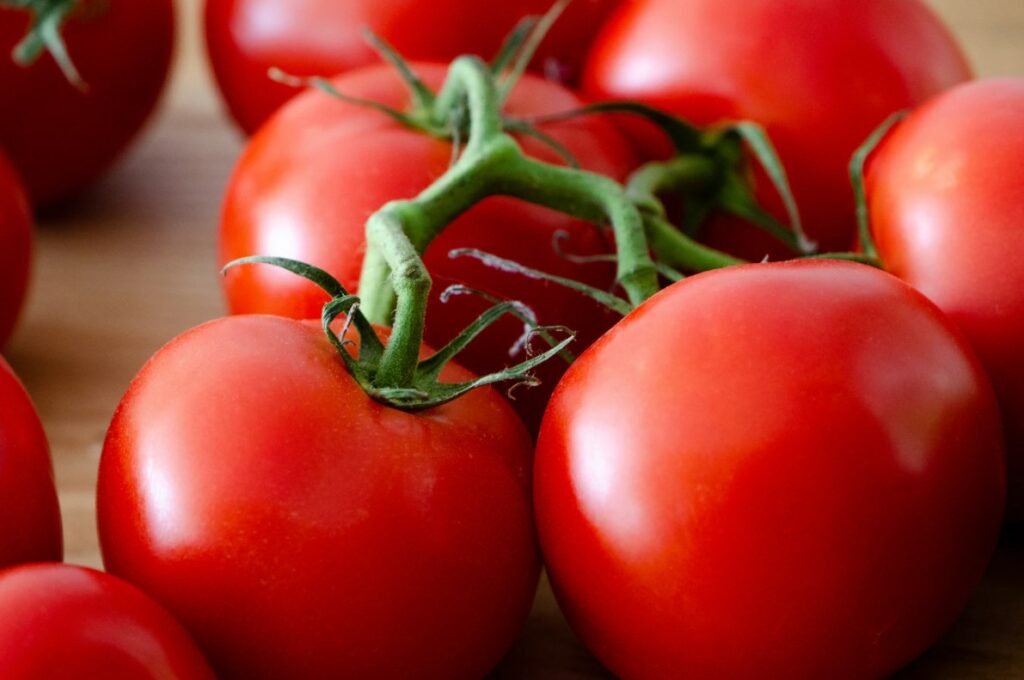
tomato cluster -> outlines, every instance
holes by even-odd
[[[500,45],[522,15],[549,8],[538,2],[207,0],[206,32],[211,64],[231,113],[252,136],[227,188],[218,238],[229,316],[193,328],[164,345],[130,383],[106,433],[97,486],[98,528],[106,574],[62,564],[60,515],[45,434],[23,386],[0,358],[0,638],[0,676],[14,678],[482,678],[498,665],[525,625],[544,563],[564,616],[593,655],[620,677],[882,678],[917,658],[952,625],[987,568],[1005,516],[1024,509],[1024,263],[1021,249],[1024,85],[1020,79],[974,81],[956,41],[919,0],[807,0],[563,2]],[[0,143],[23,179],[0,156],[0,343],[21,307],[28,270],[31,206],[64,198],[110,163],[151,110],[168,66],[173,20],[170,0],[1,2],[0,44],[27,32],[51,51],[27,71],[0,66],[0,85],[20,88],[17,115],[0,112]],[[374,51],[356,36],[368,24],[387,65],[368,65]],[[24,21],[28,16],[65,23],[58,37]],[[891,129],[877,127],[900,109],[914,109]],[[96,144],[69,143],[86,128]],[[116,42],[128,60],[96,47]]]

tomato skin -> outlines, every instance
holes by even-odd
[[[966,341],[924,296],[885,273],[852,263],[804,261],[727,269],[699,275],[666,289],[625,319],[577,361],[560,384],[545,416],[535,460],[535,499],[539,533],[549,573],[564,612],[587,645],[613,672],[627,678],[879,678],[891,673],[923,651],[951,624],[981,575],[998,540],[1005,484],[998,413],[990,385]]]
[[[28,285],[32,244],[32,219],[31,208],[22,183],[5,157],[0,152],[0,349],[4,346],[12,332],[23,305]]]
[[[713,0],[635,0],[613,16],[595,42],[584,73],[584,89],[591,97],[639,100],[673,112],[699,125],[741,119],[762,123],[780,153],[808,232],[824,252],[850,249],[855,231],[854,204],[846,169],[853,152],[891,113],[914,106],[939,91],[971,78],[971,69],[953,37],[926,5],[918,0],[746,0],[742,3]],[[787,252],[764,235],[750,236],[751,227],[725,220],[711,226],[707,241],[757,261],[769,252],[776,259]],[[763,199],[782,218],[779,202],[761,181]]]
[[[7,680],[35,680],[58,677],[64,680],[216,680],[195,644],[173,618],[136,588],[109,575],[88,568],[55,564],[34,564],[17,567],[0,573],[0,609],[5,613],[0,619],[0,674]]]
[[[363,35],[364,27],[370,27],[408,59],[445,62],[468,52],[489,59],[496,54],[504,39],[522,17],[545,13],[552,3],[547,0],[514,0],[494,4],[469,0],[339,0],[207,0],[205,12],[206,41],[211,65],[230,113],[249,135],[298,92],[267,78],[268,69],[275,66],[295,75],[332,76],[381,61]],[[539,69],[565,82],[573,80],[579,73],[586,50],[602,22],[622,0],[575,0],[548,36],[533,63]]]
[[[69,83],[50,55],[44,55],[32,66],[24,68],[11,61],[10,52],[26,33],[30,16],[23,11],[0,8],[0,89],[4,94],[4,104],[0,109],[0,147],[5,149],[24,180],[35,205],[63,200],[91,183],[114,162],[149,117],[165,84],[174,41],[174,9],[172,0],[86,0],[65,24],[63,33],[69,54],[89,88],[84,94]]]
[[[356,290],[365,249],[365,221],[389,200],[413,198],[450,167],[451,145],[399,125],[385,115],[310,92],[285,107],[251,141],[236,168],[225,198],[220,231],[220,264],[248,255],[280,255],[310,263],[329,271],[350,290]],[[580,351],[615,322],[615,317],[598,304],[563,287],[492,269],[470,259],[450,260],[448,252],[455,247],[475,247],[544,271],[608,289],[615,279],[611,265],[575,264],[556,251],[551,241],[559,230],[569,234],[562,247],[573,254],[590,255],[610,252],[611,246],[598,227],[513,199],[493,198],[483,201],[448,226],[425,253],[425,262],[435,281],[427,316],[427,343],[442,347],[490,304],[464,295],[442,304],[439,296],[450,283],[460,282],[497,296],[522,301],[534,310],[541,324],[566,324],[580,333],[573,349]],[[248,267],[229,271],[223,282],[231,313],[271,313],[297,318],[318,318],[327,296],[316,286],[287,272],[267,267]],[[545,130],[574,153],[582,167],[621,178],[628,173],[634,159],[625,142],[608,121],[592,120],[545,126]],[[494,371],[523,357],[509,358],[508,352],[522,332],[523,325],[509,317],[473,343],[458,361],[478,374]],[[399,107],[406,105],[406,88],[388,66],[379,66],[352,72],[334,81],[342,92]],[[507,108],[511,115],[533,115],[573,108],[580,100],[560,86],[527,75],[515,90]],[[544,386],[518,392],[516,407],[535,431],[549,395],[567,365],[552,360],[537,372]],[[439,65],[416,64],[416,68],[430,85],[439,85],[447,71]],[[527,138],[522,145],[531,155],[555,162],[558,156]]]
[[[62,523],[47,440],[37,413],[25,389],[7,363],[0,356],[0,568],[28,562],[59,561],[63,558]]]
[[[1024,176],[1024,78],[982,80],[961,86],[930,100],[903,122],[885,141],[870,163],[867,187],[872,230],[886,268],[927,295],[965,332],[993,380],[1002,408],[1010,474],[1010,516],[1024,518],[1024,358],[1020,353],[1024,340],[1024,202],[1020,195]]]
[[[140,585],[176,614],[199,641],[221,678],[480,678],[489,671],[513,642],[529,611],[539,572],[539,556],[533,529],[530,490],[531,441],[515,414],[494,390],[478,390],[450,404],[414,416],[372,402],[346,373],[339,357],[315,324],[273,317],[239,316],[210,322],[179,337],[158,353],[134,380],[112,422],[101,461],[98,495],[100,537],[107,570]],[[451,364],[441,379],[465,380],[469,373]]]

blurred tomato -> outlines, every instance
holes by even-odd
[[[9,55],[28,30],[30,17],[24,10],[0,8],[0,90],[3,94],[3,104],[0,108],[0,147],[5,149],[24,180],[34,204],[49,203],[68,197],[94,180],[114,162],[149,117],[164,86],[170,63],[174,37],[174,11],[172,0],[81,0],[62,29],[68,52],[88,88],[83,90],[71,84],[48,53],[27,68],[15,64]]]
[[[29,279],[32,235],[32,216],[28,198],[20,180],[0,151],[0,349],[4,345],[11,334],[22,308]]]
[[[282,104],[296,95],[295,89],[273,82],[267,76],[268,69],[275,66],[295,75],[332,76],[380,60],[365,40],[363,29],[369,27],[409,59],[447,61],[467,52],[490,59],[497,53],[503,41],[522,18],[547,12],[554,0],[516,0],[496,2],[464,0],[206,0],[206,40],[213,69],[230,112],[246,132],[252,133]],[[604,19],[622,0],[575,0],[543,44],[534,62],[535,69],[563,82],[572,82],[578,74],[587,48]]]
[[[34,564],[0,572],[0,674],[6,680],[179,680],[215,680],[196,645],[172,617],[136,588],[112,576],[82,567]]]
[[[25,562],[58,561],[62,559],[63,549],[61,518],[46,437],[35,409],[23,386],[6,362],[0,357],[0,568]]]

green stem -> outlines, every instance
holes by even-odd
[[[513,153],[495,165],[498,174],[493,180],[496,192],[548,207],[569,215],[597,223],[609,222],[614,232],[618,254],[617,280],[634,306],[639,305],[656,293],[659,287],[656,268],[650,257],[641,213],[629,198],[621,185],[610,178],[586,171],[550,165],[527,157],[515,145]]]
[[[868,159],[893,129],[908,115],[908,111],[900,111],[889,116],[879,127],[875,129],[862,146],[857,149],[852,156],[848,170],[855,197],[856,213],[858,225],[858,234],[861,248],[868,259],[874,262],[880,262],[880,258],[870,225],[870,214],[867,201],[865,171]]]
[[[645,214],[644,222],[651,249],[657,254],[659,261],[673,268],[690,272],[699,272],[747,263],[746,261],[699,243],[682,232],[661,215]]]
[[[702,192],[714,187],[718,174],[718,169],[714,160],[708,157],[699,155],[682,155],[665,162],[653,162],[645,164],[631,175],[627,183],[627,191],[630,198],[644,209],[663,214],[664,210],[658,195],[667,192]]]
[[[388,231],[388,238],[399,239],[399,235],[421,255],[435,236],[457,217],[489,195],[509,195],[594,222],[609,222],[614,230],[619,251],[619,280],[633,305],[639,304],[658,291],[657,271],[648,253],[642,216],[619,184],[610,178],[576,169],[549,165],[526,157],[514,139],[503,131],[499,97],[489,68],[477,57],[462,57],[452,64],[449,77],[436,100],[435,117],[439,120],[464,100],[468,104],[470,133],[465,152],[445,174],[413,200],[390,203],[381,210],[395,228]],[[396,307],[402,307],[402,291],[394,291],[392,285],[397,279],[391,273],[393,265],[384,254],[380,233],[371,238],[368,225],[368,246],[359,288],[363,311],[372,322],[388,324]],[[398,314],[394,319],[395,332],[406,317]]]
[[[32,22],[29,32],[15,47],[12,53],[14,61],[21,66],[28,66],[35,62],[44,51],[49,51],[67,80],[75,87],[84,91],[87,87],[69,55],[61,35],[61,28],[68,16],[77,6],[79,0],[0,0],[0,7],[7,7],[25,10],[32,14]]]
[[[502,102],[494,84],[493,75],[485,62],[475,56],[464,56],[455,60],[451,65],[447,79],[435,101],[434,110],[434,122],[441,125],[448,122],[452,111],[456,110],[460,101],[465,100],[470,114],[469,124],[471,133],[464,154],[472,156],[478,152],[478,147],[503,134],[501,112]]]
[[[644,224],[651,248],[658,257],[659,261],[673,268],[693,272],[697,272],[741,264],[745,261],[699,243],[678,229],[667,220],[663,204],[657,196],[668,191],[696,195],[714,187],[718,177],[718,167],[713,159],[699,155],[682,155],[665,162],[652,162],[641,167],[628,179],[627,192],[632,201],[644,211]]]
[[[377,252],[391,272],[391,289],[395,291],[396,301],[395,321],[392,332],[380,362],[375,382],[380,385],[397,388],[407,388],[413,385],[422,343],[426,309],[431,282],[430,277],[418,253],[404,232],[401,211],[384,209],[372,216],[367,225],[368,247]]]

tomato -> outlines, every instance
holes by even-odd
[[[960,86],[925,104],[892,133],[871,163],[868,178],[868,197],[872,227],[880,255],[887,269],[926,294],[966,333],[995,384],[1002,409],[1008,444],[1011,516],[1024,518],[1024,355],[1024,229],[1024,201],[1020,192],[1024,176],[1024,79],[993,79]]]
[[[193,641],[170,615],[133,586],[95,570],[75,566],[33,564],[0,572],[0,609],[5,613],[0,619],[0,674],[7,680],[35,680],[58,677],[65,680],[214,680],[214,676]]]
[[[251,255],[276,255],[304,261],[329,271],[351,291],[357,288],[365,246],[365,221],[389,200],[414,197],[448,169],[452,153],[451,144],[401,126],[385,115],[310,91],[282,110],[253,138],[237,166],[225,197],[220,236],[220,263]],[[598,304],[559,286],[492,269],[470,259],[449,259],[448,252],[455,247],[476,247],[542,270],[608,289],[615,277],[610,265],[576,264],[557,252],[551,241],[560,230],[568,234],[562,247],[571,254],[590,255],[610,252],[610,246],[599,228],[514,199],[494,198],[484,201],[451,224],[425,253],[425,261],[436,282],[427,316],[427,341],[437,347],[445,344],[489,305],[482,300],[464,295],[442,304],[439,295],[450,283],[459,282],[500,297],[520,300],[532,308],[542,324],[567,324],[580,333],[574,349],[585,347],[616,321]],[[229,271],[224,283],[231,313],[271,313],[300,318],[317,318],[327,296],[310,283],[279,269],[252,267]],[[628,172],[634,158],[609,122],[591,119],[547,126],[543,129],[575,154],[582,167],[621,178]],[[458,360],[477,374],[494,372],[510,361],[509,350],[522,333],[523,324],[508,318],[472,344]],[[377,66],[347,74],[334,82],[342,92],[401,108],[407,104],[405,87],[388,66]],[[580,100],[560,86],[527,75],[515,90],[508,106],[509,115],[533,115],[573,108]],[[517,408],[536,428],[549,394],[567,364],[555,360],[539,369],[544,387],[517,392]],[[417,64],[416,68],[431,85],[439,85],[446,70],[440,66]],[[557,163],[558,156],[534,140],[524,139],[523,146],[532,155]]]
[[[523,17],[545,13],[554,2],[550,0],[519,0],[490,3],[473,0],[219,0],[207,0],[205,17],[206,41],[213,70],[230,113],[250,135],[278,108],[297,94],[294,89],[269,80],[267,70],[273,66],[297,75],[333,76],[380,60],[362,33],[368,26],[410,59],[447,61],[467,52],[490,59],[497,53],[505,38]],[[533,61],[536,68],[559,80],[570,81],[578,74],[585,51],[604,18],[623,0],[576,0],[561,18]]]
[[[47,561],[61,561],[63,554],[62,529],[60,513],[47,441],[43,428],[28,394],[7,363],[0,356],[0,568],[26,562]]]
[[[20,180],[4,156],[0,152],[0,348],[4,345],[10,336],[22,308],[28,283],[32,240],[32,215],[27,196]]]
[[[553,396],[540,436],[535,464],[536,512],[542,547],[560,605],[579,636],[613,672],[627,678],[882,678],[908,662],[936,640],[958,615],[994,550],[1001,522],[1005,480],[998,412],[991,386],[969,345],[934,305],[898,279],[863,265],[818,260],[732,268],[694,276],[663,291],[621,322],[572,366]]]
[[[921,0],[746,0],[740,3],[717,0],[637,0],[628,4],[608,22],[594,45],[584,73],[584,88],[592,97],[636,99],[673,112],[699,125],[744,118],[763,124],[777,148],[787,171],[808,232],[824,251],[849,250],[855,231],[854,206],[846,169],[854,150],[893,112],[914,106],[937,92],[969,78],[972,74],[958,44]],[[765,235],[750,236],[751,228],[730,220],[714,223],[706,237],[710,243],[758,261],[768,252],[777,257],[787,253]],[[779,204],[762,180],[765,204]]]
[[[494,390],[477,390],[449,404],[415,415],[388,408],[366,396],[346,371],[339,356],[315,324],[268,316],[238,316],[207,323],[177,338],[155,356],[132,383],[111,424],[100,464],[97,514],[104,560],[108,570],[139,585],[169,608],[196,637],[221,678],[480,678],[495,665],[516,637],[530,609],[540,569],[532,520],[530,486],[531,440],[513,411]],[[466,380],[470,374],[450,363],[441,380]]]
[[[14,63],[8,55],[28,30],[30,16],[22,10],[0,9],[0,89],[5,101],[0,110],[0,147],[5,149],[23,178],[34,203],[50,203],[70,196],[97,178],[119,156],[152,112],[167,76],[173,44],[174,21],[172,0],[81,0],[62,30],[67,50],[88,88],[84,92],[71,84],[48,53],[27,69]]]

